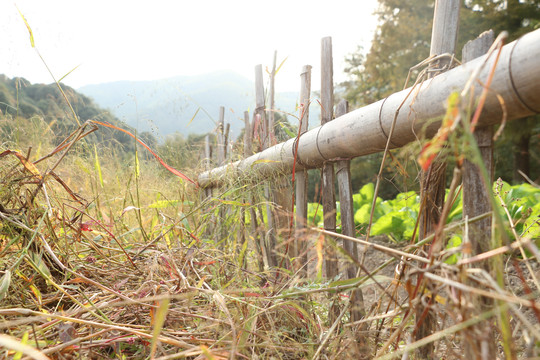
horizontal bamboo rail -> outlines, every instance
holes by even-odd
[[[445,112],[445,101],[452,91],[460,91],[464,87],[472,73],[485,61],[486,55],[425,81],[411,94],[411,88],[395,93],[384,99],[351,112],[303,134],[299,139],[296,169],[320,167],[325,161],[351,158],[384,151],[391,125],[399,107],[403,104],[397,116],[397,120],[390,148],[398,148],[416,140],[425,126],[425,135],[429,137],[436,133],[440,125],[440,121]],[[503,109],[496,95],[500,95],[504,100],[507,120],[522,118],[540,112],[540,30],[536,30],[511,43],[504,46],[493,79],[490,92],[487,98],[480,124],[487,125],[503,118]],[[253,177],[268,177],[280,172],[284,174],[291,173],[294,161],[295,138],[269,148],[248,158],[201,173],[198,178],[199,184],[204,187],[216,185],[228,176],[240,176],[245,173]],[[485,83],[495,56],[491,56],[477,78]],[[477,84],[474,89],[477,96],[480,92],[481,86]]]

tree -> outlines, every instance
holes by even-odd
[[[361,48],[346,59],[348,66],[346,70],[352,80],[344,84],[345,91],[344,96],[352,104],[359,106],[365,105],[383,98],[403,88],[409,69],[428,57],[432,22],[434,1],[412,0],[407,1],[397,0],[379,0],[380,5],[377,14],[379,18],[379,25],[375,34],[370,51],[366,54]],[[460,51],[465,42],[474,38],[484,31],[492,28],[496,34],[504,30],[509,32],[509,42],[540,26],[540,0],[465,0],[462,4],[460,17],[457,58],[461,57]],[[539,131],[534,126],[536,120],[513,121],[507,125],[505,139],[512,143],[514,161],[509,158],[505,161],[514,162],[513,174],[520,170],[529,175],[528,167],[530,154],[529,149],[531,136]],[[540,170],[536,167],[529,169],[538,176]],[[498,157],[511,155],[498,153]],[[498,148],[505,144],[497,144]]]

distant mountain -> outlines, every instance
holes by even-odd
[[[0,73],[0,115],[7,116],[3,119],[12,119],[18,117],[29,119],[35,117],[43,119],[50,127],[55,137],[54,140],[57,144],[77,128],[77,123],[67,102],[56,84],[33,84],[22,77],[10,78]],[[90,119],[106,122],[134,133],[134,129],[121,122],[115,117],[95,104],[90,98],[61,83],[65,95],[77,115],[78,120],[81,124]],[[114,147],[120,146],[123,150],[134,149],[134,144],[132,139],[124,133],[107,128],[101,127],[98,131],[86,138],[92,142],[98,142],[103,145]],[[16,121],[7,121],[1,124],[4,129],[15,127]],[[147,134],[141,134],[141,138],[151,143]]]
[[[78,91],[94,99],[96,103],[112,112],[117,117],[141,131],[151,131],[156,135],[161,136],[177,132],[185,134],[210,132],[214,130],[219,116],[219,107],[224,106],[226,110],[225,121],[230,123],[233,137],[244,127],[243,114],[247,109],[251,113],[255,106],[254,84],[246,78],[236,73],[229,71],[220,71],[196,76],[181,76],[152,81],[123,81],[83,86]],[[276,107],[281,110],[294,113],[297,101],[297,94],[293,92],[276,94]],[[294,118],[289,117],[289,121],[296,122]]]

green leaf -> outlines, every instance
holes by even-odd
[[[403,225],[404,221],[403,216],[404,213],[396,212],[392,212],[383,216],[376,221],[373,225],[371,229],[371,235],[393,234],[397,235],[398,234],[401,236],[404,230]]]
[[[360,224],[367,224],[369,223],[371,208],[371,204],[366,203],[361,206],[359,210],[355,212],[354,217],[354,219],[355,223]]]
[[[23,334],[23,338],[21,339],[21,343],[22,345],[26,345],[28,342],[29,334],[30,333],[26,332]],[[19,351],[14,355],[13,360],[19,360],[21,359],[23,354],[22,351]]]
[[[371,203],[373,201],[374,193],[374,185],[373,183],[369,183],[365,185],[360,189],[359,193],[362,197],[363,202],[367,203]]]
[[[30,39],[31,44],[32,48],[35,48],[35,44],[32,30],[29,24],[24,16],[21,11],[20,11],[17,6],[17,9],[27,28],[29,33]]]
[[[151,353],[150,358],[153,359],[154,357],[157,346],[157,342],[168,311],[169,305],[169,300],[170,299],[166,298],[161,301],[158,309],[155,314],[154,321],[154,326],[152,335],[151,348]]]
[[[140,176],[140,165],[138,156],[138,152],[136,150],[135,153],[135,174],[138,179]]]
[[[284,64],[285,62],[288,58],[289,57],[285,57],[285,58],[280,64],[275,71],[274,75],[278,75],[277,74],[281,68]]]
[[[460,235],[455,235],[449,239],[447,244],[446,247],[447,250],[453,248],[460,246],[462,242],[462,239]],[[445,263],[452,265],[456,264],[458,260],[458,254],[453,254],[445,260]]]
[[[187,126],[189,126],[192,122],[200,110],[201,108],[199,107],[194,114],[188,123]]]
[[[102,172],[101,168],[97,151],[96,145],[94,144],[95,161],[94,165],[97,172],[101,187],[102,189],[104,186],[103,181]]]
[[[157,200],[157,201],[149,205],[148,208],[153,208],[160,209],[168,207],[172,207],[177,206],[180,204],[189,205],[193,205],[193,202],[189,201],[185,201],[183,202],[179,200]]]
[[[365,279],[365,277],[360,277],[349,279],[333,281],[327,286],[331,288],[334,287],[339,287],[351,285],[351,286],[361,281],[363,281],[359,288],[363,288],[364,287],[375,283],[375,281],[380,282],[390,282],[394,280],[394,278],[383,275],[376,275],[372,277],[374,278]],[[328,291],[331,292],[333,291]]]
[[[80,66],[80,64],[79,64],[63,76],[57,81],[59,83],[60,82],[66,77],[70,74]]]
[[[290,138],[293,138],[297,136],[287,125],[282,122],[278,122],[278,123],[280,126],[286,133]]]

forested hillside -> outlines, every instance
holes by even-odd
[[[32,84],[24,78],[8,78],[4,75],[0,75],[0,110],[2,115],[7,115],[1,125],[3,129],[16,128],[20,125],[19,118],[28,119],[36,116],[42,118],[49,126],[56,142],[60,141],[77,128],[77,122],[82,123],[91,119],[108,123],[125,128],[129,131],[134,132],[133,128],[128,127],[107,111],[100,108],[88,97],[77,92],[68,86],[61,85],[66,99],[56,84]],[[131,138],[124,133],[106,128],[102,128],[93,134],[89,139],[104,146],[112,147],[127,151],[134,149],[134,144]],[[149,134],[140,134],[140,137],[152,143],[153,141]]]

